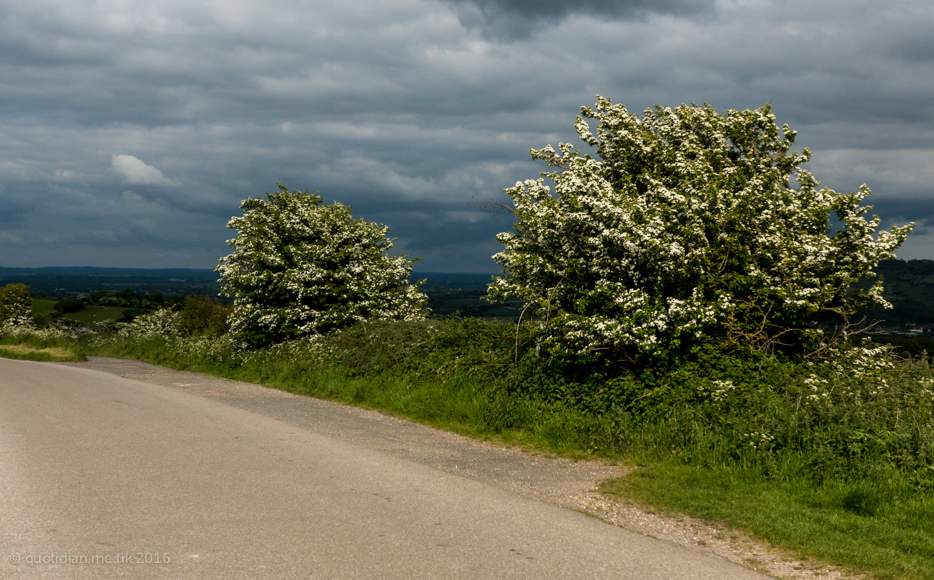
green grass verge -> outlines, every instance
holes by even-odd
[[[76,362],[85,361],[86,357],[78,353],[62,348],[54,347],[38,349],[27,345],[0,345],[0,357],[13,359],[39,361],[44,362]]]
[[[73,320],[86,324],[92,324],[96,322],[101,322],[120,319],[127,307],[101,306],[89,306],[80,311],[63,314],[62,318]]]
[[[87,360],[82,347],[75,342],[56,339],[43,339],[32,337],[0,337],[0,357],[23,360],[29,360],[45,362],[77,362]]]
[[[831,483],[816,487],[803,480],[780,481],[764,480],[759,473],[732,466],[715,468],[681,464],[671,461],[658,461],[623,478],[603,482],[601,491],[662,512],[683,513],[744,532],[799,555],[834,564],[852,572],[862,572],[881,579],[934,579],[934,496],[886,486],[885,482]]]

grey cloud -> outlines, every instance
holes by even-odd
[[[470,29],[480,29],[487,38],[497,40],[517,40],[529,38],[533,33],[548,25],[553,25],[576,13],[604,19],[642,18],[650,14],[689,16],[712,11],[714,0],[581,0],[573,3],[563,0],[442,0],[454,6],[462,25]]]
[[[210,267],[225,250],[224,219],[218,217],[205,219],[205,215],[180,210],[170,204],[148,200],[138,195],[126,195],[106,186],[95,186],[93,194],[83,188],[49,186],[33,183],[22,183],[18,189],[24,197],[32,199],[29,207],[20,207],[15,219],[0,226],[0,238],[6,247],[4,264],[11,266],[38,264],[152,267],[169,264],[183,264],[192,267]]]
[[[499,249],[492,236],[510,225],[489,225],[471,203],[503,198],[502,189],[545,169],[529,159],[528,148],[578,140],[572,129],[573,116],[599,93],[638,111],[654,103],[708,102],[720,111],[772,104],[777,117],[799,131],[799,145],[812,147],[816,177],[839,192],[869,183],[880,216],[918,221],[931,214],[923,205],[934,164],[934,62],[922,59],[934,16],[924,1],[881,6],[867,0],[780,3],[718,1],[715,14],[711,3],[515,3],[487,0],[310,2],[229,0],[221,6],[188,2],[54,3],[37,0],[0,7],[0,237],[17,249],[0,257],[0,265],[16,265],[26,255],[34,266],[88,264],[117,266],[210,267],[227,252],[225,224],[244,198],[261,196],[278,182],[351,205],[356,216],[387,223],[400,251],[427,259],[418,266],[425,270],[495,271],[490,255]],[[520,26],[520,32],[551,26],[547,34],[526,36],[524,42],[489,42],[459,22],[456,12],[475,14],[474,28]],[[114,154],[139,159],[138,172],[114,173]],[[934,254],[934,237],[912,236],[916,252]]]
[[[901,259],[934,259],[934,196],[926,198],[880,198],[873,200],[872,195],[868,201],[875,207],[871,213],[883,217],[881,227],[888,230],[894,225],[902,226],[909,222],[915,222],[916,226],[909,235],[907,240],[896,252],[896,256]]]

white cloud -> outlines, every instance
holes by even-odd
[[[881,197],[897,197],[903,199],[931,199],[934,188],[934,148],[880,150],[850,149],[823,150],[816,153],[810,167],[806,166],[824,185],[843,192],[855,191],[863,182],[867,184],[874,193],[873,197],[869,199],[869,204]]]
[[[135,185],[163,186],[168,187],[176,187],[181,185],[179,181],[165,177],[159,170],[152,166],[148,165],[134,156],[130,155],[121,154],[119,155],[113,155],[111,161],[111,169],[116,173],[124,178],[128,184]]]

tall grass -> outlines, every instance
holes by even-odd
[[[74,362],[86,360],[83,345],[78,341],[79,333],[65,329],[26,329],[14,327],[0,327],[0,357],[47,362]]]

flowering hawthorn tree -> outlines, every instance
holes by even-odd
[[[9,284],[0,289],[0,326],[14,327],[21,326],[32,326],[32,304],[27,285],[21,284]]]
[[[261,346],[305,335],[318,334],[368,319],[415,319],[423,316],[426,297],[407,281],[413,262],[402,256],[392,257],[385,254],[394,244],[386,237],[387,227],[352,217],[350,207],[335,203],[326,206],[320,196],[279,186],[279,191],[267,194],[268,200],[250,198],[242,202],[243,217],[233,217],[227,225],[240,234],[228,242],[235,252],[221,259],[216,271],[220,273],[223,293],[235,299],[230,321],[232,335],[249,345]]]
[[[859,205],[871,193],[864,184],[856,193],[841,194],[823,187],[801,165],[810,159],[810,151],[790,152],[796,132],[776,125],[770,106],[720,115],[707,105],[647,109],[640,118],[599,95],[594,108],[584,107],[574,126],[583,141],[596,148],[597,158],[582,154],[568,144],[531,151],[532,156],[559,170],[541,174],[556,183],[554,195],[542,179],[525,181],[506,191],[513,201],[514,231],[496,236],[506,249],[494,256],[505,272],[490,285],[491,297],[519,296],[541,317],[542,345],[556,355],[585,362],[595,360],[630,362],[682,354],[705,341],[727,342],[765,351],[781,350],[812,353],[826,342],[819,325],[831,319],[844,320],[859,308],[876,303],[890,307],[881,295],[881,279],[867,291],[852,286],[860,278],[874,276],[872,269],[902,243],[914,224],[875,233],[880,219],[863,217],[873,207]],[[595,135],[584,118],[598,121]],[[835,232],[831,233],[831,214],[836,216]]]

